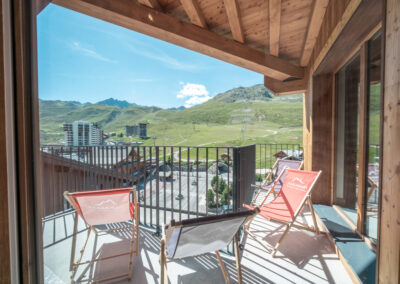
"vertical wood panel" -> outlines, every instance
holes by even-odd
[[[333,88],[333,74],[326,74],[312,77],[312,130],[312,147],[311,168],[316,171],[322,170],[322,173],[313,191],[312,198],[313,202],[316,203],[331,205],[332,201],[331,176],[332,140],[332,118]]]
[[[379,283],[400,283],[400,174],[400,71],[400,1],[396,0],[386,0],[385,23],[384,90],[384,96],[383,103],[384,107],[383,126],[383,137],[382,186],[381,215],[379,245]]]

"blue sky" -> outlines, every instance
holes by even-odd
[[[110,97],[136,103],[140,105],[153,105],[163,107],[192,106],[205,101],[219,93],[240,86],[249,86],[262,83],[263,79],[262,75],[186,49],[156,39],[133,31],[50,4],[47,8],[40,13],[37,18],[39,83],[39,98],[50,100],[70,100],[93,103]]]

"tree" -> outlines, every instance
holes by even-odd
[[[213,190],[212,189],[208,189],[207,198],[207,203],[209,208],[211,208],[215,206],[215,194]]]
[[[119,137],[123,137],[123,133],[119,133],[118,136]]]
[[[224,191],[227,186],[227,185],[224,179],[220,177],[219,180],[215,175],[211,181],[211,186],[213,187],[214,191],[219,193],[220,195]],[[217,181],[217,178],[218,180],[218,185],[216,185]]]

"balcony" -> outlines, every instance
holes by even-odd
[[[243,283],[353,283],[324,233],[316,236],[312,233],[293,229],[289,233],[276,258],[272,258],[261,245],[250,237],[244,237],[242,241],[243,248],[241,258]],[[44,270],[46,283],[67,283],[70,275],[69,270],[73,225],[73,212],[68,211],[61,214],[47,218],[43,220],[44,253]],[[219,266],[218,261],[214,254],[207,254],[198,257],[168,263],[168,274],[170,283],[224,283],[224,279]],[[138,257],[134,257],[132,279],[121,283],[158,283],[160,268],[159,262],[160,238],[155,235],[156,230],[143,226],[140,230],[140,253]],[[91,236],[83,260],[90,259],[93,255],[100,256],[107,256],[127,249],[128,242],[125,236],[121,234],[99,236],[98,240]],[[84,266],[79,269],[75,279],[88,280],[93,280],[126,271],[129,261],[126,256],[110,260],[106,260],[94,267]],[[282,233],[280,226],[257,217],[251,226],[251,230],[259,230],[259,235],[263,237],[266,246],[270,247],[274,245]],[[237,283],[235,263],[235,258],[228,254],[221,254],[223,258],[230,277],[231,283]],[[78,245],[81,245],[86,235],[86,229],[82,221],[79,226]],[[305,214],[303,219],[311,222],[309,215]]]
[[[252,193],[250,186],[257,178],[265,176],[277,156],[302,152],[299,145],[279,145],[274,144],[237,147],[128,146],[120,147],[55,147],[47,146],[42,148],[43,173],[46,181],[43,187],[47,201],[43,209],[44,220],[42,220],[45,283],[67,283],[70,275],[69,268],[72,241],[74,213],[64,200],[62,194],[66,190],[87,190],[133,186],[138,189],[141,204],[140,217],[140,255],[134,258],[132,278],[129,283],[158,283],[160,268],[159,262],[160,242],[159,231],[161,223],[167,223],[172,219],[178,220],[221,213],[237,209]],[[241,263],[244,283],[304,283],[352,283],[350,278],[325,234],[316,235],[312,233],[293,229],[289,233],[276,258],[272,258],[262,245],[246,235],[242,237]],[[168,275],[171,283],[225,283],[215,254],[208,254],[191,259],[180,260],[168,263]],[[129,235],[123,232],[90,237],[83,260],[88,260],[95,256],[105,256],[126,250]],[[74,279],[92,281],[103,277],[125,272],[128,266],[129,260],[123,256],[119,258],[104,261],[92,266],[81,266]],[[251,226],[263,240],[264,246],[273,247],[283,232],[282,227],[257,217]],[[235,263],[231,248],[228,246],[226,253],[222,254],[232,283],[237,283]],[[85,238],[87,229],[80,219],[77,247],[81,246]],[[312,223],[310,214],[306,212],[302,215],[303,223]],[[208,199],[207,192],[211,189],[216,193],[213,200]],[[224,182],[225,193],[216,186]]]

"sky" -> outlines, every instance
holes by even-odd
[[[141,105],[156,106],[166,108],[183,106],[190,107],[208,100],[217,94],[241,86],[245,87],[263,83],[263,76],[257,73],[245,69],[136,32],[51,4],[50,3],[37,17],[38,51],[39,85],[39,99],[89,102],[93,103],[110,98],[122,100]]]

